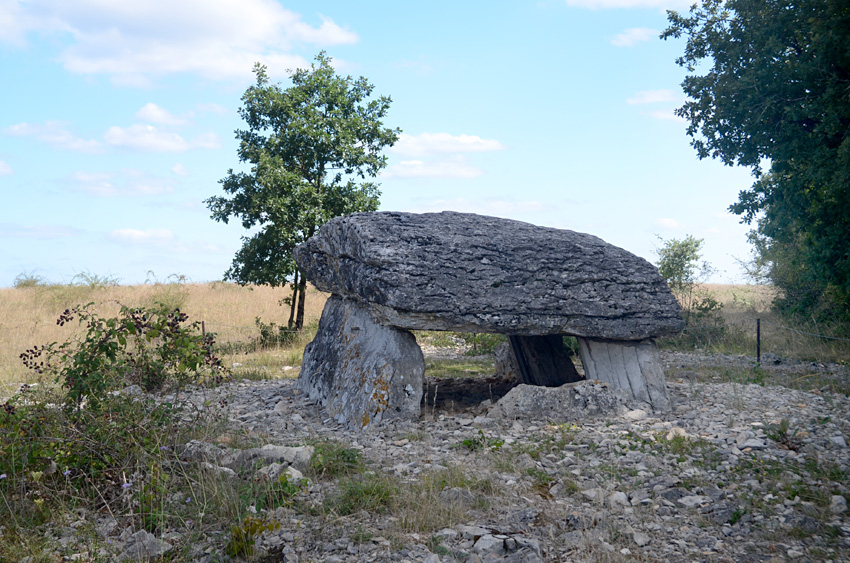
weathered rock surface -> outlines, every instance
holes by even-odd
[[[314,236],[295,250],[295,259],[307,278],[321,290],[366,303],[378,323],[401,328],[531,335],[562,334],[613,340],[639,340],[680,331],[683,327],[678,304],[651,263],[592,235],[532,225],[512,220],[453,212],[421,214],[381,212],[355,214],[330,220]]]
[[[305,349],[298,385],[303,392],[326,408],[329,414],[341,424],[362,427],[374,422],[393,418],[414,419],[418,417],[423,388],[424,358],[412,333],[376,323],[367,310],[354,301],[332,296],[326,303],[318,328],[317,336]]]
[[[497,402],[493,414],[503,419],[514,419],[547,421],[555,423],[577,423],[585,421],[590,417],[609,416],[625,409],[625,398],[608,384],[589,381],[581,381],[556,387],[546,387],[521,384],[514,388],[504,397]]]
[[[579,338],[579,344],[586,377],[589,379],[605,381],[629,393],[636,399],[652,406],[656,411],[665,412],[670,411],[671,405],[657,349],[652,341],[632,342],[623,342],[601,341]]]

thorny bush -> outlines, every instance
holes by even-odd
[[[167,385],[207,382],[217,383],[227,375],[227,371],[213,352],[214,334],[203,334],[198,320],[187,325],[188,316],[177,309],[171,309],[161,304],[147,308],[133,308],[122,306],[118,317],[102,318],[91,310],[93,303],[64,310],[57,320],[57,324],[63,326],[76,320],[87,328],[83,336],[74,337],[61,344],[55,342],[26,350],[20,356],[25,366],[39,374],[55,377],[56,382],[68,389],[68,406],[77,408],[86,400],[88,409],[98,410],[105,396],[110,392],[136,383],[148,391],[158,390]]]

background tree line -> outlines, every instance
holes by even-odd
[[[689,99],[675,113],[689,121],[688,133],[700,158],[717,158],[728,165],[752,167],[755,181],[729,209],[754,227],[749,236],[756,252],[752,273],[782,290],[776,305],[786,313],[840,322],[844,332],[850,331],[850,122],[850,3],[844,0],[706,0],[692,7],[688,16],[668,10],[669,27],[660,35],[664,39],[686,36],[685,50],[676,62],[690,72],[681,86]]]

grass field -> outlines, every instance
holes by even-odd
[[[326,299],[325,295],[311,288],[308,292],[305,313],[306,333],[290,346],[273,346],[260,349],[251,345],[259,339],[260,332],[254,320],[260,317],[265,324],[287,325],[289,307],[278,302],[292,293],[288,288],[273,288],[266,286],[241,286],[229,283],[214,282],[205,284],[161,283],[129,286],[38,285],[31,287],[0,289],[0,386],[16,388],[22,383],[32,382],[33,374],[24,368],[19,358],[20,353],[32,346],[67,340],[76,328],[76,324],[57,326],[56,319],[64,309],[94,301],[96,311],[102,316],[115,316],[122,305],[130,307],[151,306],[158,302],[179,308],[189,316],[189,321],[203,321],[206,331],[216,333],[218,345],[222,345],[224,365],[242,364],[235,368],[235,375],[245,377],[260,377],[264,374],[288,375],[286,367],[300,365],[303,346],[311,339]],[[0,396],[5,395],[5,389],[0,387]]]
[[[258,346],[260,331],[255,319],[281,326],[287,324],[289,308],[279,302],[291,293],[290,289],[261,286],[243,286],[221,282],[203,284],[157,283],[131,286],[103,285],[64,285],[42,284],[26,287],[0,289],[0,397],[24,383],[33,381],[33,374],[25,369],[19,358],[20,353],[34,345],[67,340],[76,327],[72,325],[58,327],[55,320],[64,309],[94,301],[96,310],[102,316],[116,315],[120,306],[151,306],[158,302],[177,307],[187,314],[190,321],[203,321],[206,331],[215,333],[225,365],[233,368],[234,376],[246,378],[294,377],[298,372],[304,345],[311,340],[327,296],[313,289],[308,292],[304,333],[287,345]],[[663,347],[678,349],[696,349],[712,352],[755,355],[755,318],[762,318],[762,352],[808,360],[845,362],[850,360],[850,343],[814,337],[804,333],[829,334],[828,327],[813,325],[787,327],[786,323],[769,310],[774,293],[769,287],[740,285],[704,285],[698,289],[713,295],[723,306],[719,317],[702,325],[692,327],[681,337],[661,341]],[[440,339],[429,333],[419,333],[418,338],[440,345]]]

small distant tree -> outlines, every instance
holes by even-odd
[[[298,270],[293,258],[293,249],[314,234],[318,227],[334,217],[355,212],[377,210],[379,200],[378,185],[365,179],[375,177],[388,163],[381,151],[397,142],[400,130],[382,127],[392,99],[384,96],[369,100],[374,87],[363,77],[339,76],[331,66],[331,58],[321,51],[309,70],[298,69],[291,76],[291,86],[287,88],[269,82],[266,67],[258,63],[253,67],[257,82],[246,90],[239,113],[248,129],[236,131],[239,161],[251,165],[248,172],[229,171],[220,182],[228,197],[216,196],[205,200],[213,219],[227,223],[231,217],[239,217],[246,229],[259,229],[253,236],[243,238],[243,244],[224,277],[241,284],[291,285],[293,293],[290,303],[289,327],[299,330],[303,327],[306,280]]]
[[[659,239],[662,243],[661,248],[657,249],[659,274],[663,277],[681,305],[686,322],[690,323],[695,320],[701,320],[718,312],[723,307],[710,293],[699,290],[699,284],[710,276],[713,270],[709,264],[702,260],[702,251],[704,240],[688,235],[683,239]]]

